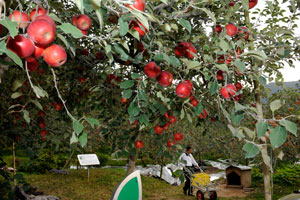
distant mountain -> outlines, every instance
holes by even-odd
[[[275,82],[274,82],[267,84],[266,88],[269,88],[271,90],[271,94],[276,93],[284,89],[283,88],[284,85],[285,89],[286,88],[298,89],[300,92],[300,81],[295,81],[291,82],[284,82],[283,85],[283,86],[282,86],[277,86]]]

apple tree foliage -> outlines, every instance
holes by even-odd
[[[297,135],[297,126],[290,115],[276,120],[275,115],[284,104],[280,98],[271,102],[269,106],[272,114],[269,118],[264,117],[260,100],[267,82],[275,79],[277,83],[283,82],[283,78],[279,70],[286,64],[293,66],[300,53],[298,31],[299,2],[284,0],[266,1],[265,7],[248,9],[248,0],[237,1],[233,6],[229,6],[230,0],[198,0],[190,1],[146,0],[146,8],[144,12],[129,6],[135,1],[99,1],[95,0],[25,1],[8,1],[2,5],[0,24],[6,29],[2,34],[0,44],[1,64],[2,68],[0,88],[1,92],[1,128],[6,136],[21,136],[26,142],[40,146],[41,142],[38,135],[40,123],[38,112],[42,110],[46,113],[48,136],[48,144],[58,146],[69,142],[74,146],[79,143],[82,148],[97,141],[107,143],[120,152],[135,152],[134,142],[148,136],[155,139],[145,141],[147,146],[155,142],[165,152],[169,148],[165,146],[169,139],[173,140],[173,133],[177,131],[185,134],[185,130],[177,123],[172,124],[167,134],[157,136],[152,129],[157,125],[164,126],[168,121],[164,115],[167,111],[179,121],[185,121],[195,125],[205,110],[209,118],[216,117],[227,121],[227,126],[233,137],[245,142],[243,148],[246,158],[253,158],[261,152],[264,163],[271,168],[270,158],[266,146],[270,149],[280,148],[285,142],[288,134]],[[39,4],[47,9],[50,17],[54,20],[57,26],[55,42],[63,46],[68,54],[68,60],[63,66],[53,69],[40,58],[39,63],[39,71],[28,73],[23,60],[6,48],[6,41],[9,36],[13,37],[19,34],[26,34],[26,29],[18,29],[18,25],[7,17],[12,10],[20,9],[28,13]],[[170,86],[164,87],[158,84],[157,80],[148,78],[144,72],[144,66],[153,60],[164,71],[169,71],[174,79]],[[189,98],[183,99],[178,97],[175,92],[176,84],[189,79],[193,85],[192,95],[199,102],[196,106],[192,105]],[[81,13],[91,17],[92,25],[86,36],[72,24],[72,17]],[[196,53],[190,52],[190,57],[176,56],[174,51],[179,42],[191,42],[196,49]],[[244,86],[228,99],[224,99],[220,91],[222,87],[239,82]],[[228,36],[229,30],[224,27],[231,23],[240,30],[233,36]],[[219,70],[223,70],[223,80],[218,80],[217,75]],[[217,24],[222,27],[221,33],[214,31]],[[255,126],[246,124],[250,120],[256,121]],[[268,123],[271,119],[277,123],[276,127]],[[171,145],[171,149],[180,149],[179,145]],[[55,104],[59,104],[63,108],[55,110]],[[250,105],[255,102],[256,108]]]

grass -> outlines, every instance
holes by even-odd
[[[55,174],[49,173],[41,175],[33,174],[29,174],[25,175],[26,181],[33,186],[38,188],[38,191],[41,191],[48,195],[54,195],[59,197],[63,200],[105,200],[110,199],[112,193],[115,187],[125,176],[125,170],[121,169],[104,169],[98,168],[96,169],[91,169],[90,180],[88,183],[87,179],[87,170],[69,170],[67,175]],[[142,176],[143,194],[143,199],[148,200],[191,200],[196,198],[194,197],[184,196],[182,192],[183,183],[181,186],[172,186],[165,182],[155,178]],[[257,185],[256,191],[244,199],[232,198],[217,198],[223,200],[260,200],[264,199],[263,192],[263,185]],[[275,186],[275,190],[274,199],[277,199],[289,193],[295,188],[283,186]]]

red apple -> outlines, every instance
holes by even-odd
[[[168,119],[170,118],[168,117],[170,117],[168,112],[169,111],[165,112],[164,116]]]
[[[183,83],[179,83],[176,88],[176,95],[181,98],[186,98],[190,96],[191,94],[191,88],[189,84],[187,83],[181,82]]]
[[[192,95],[188,98],[191,100],[195,99],[196,98]]]
[[[235,85],[235,86],[237,90],[238,91],[239,91],[243,88],[242,87],[241,83],[237,82]]]
[[[169,122],[172,124],[176,123],[177,120],[175,116],[170,116],[169,118]]]
[[[182,133],[176,133],[178,132],[174,133],[174,135],[173,135],[175,140],[177,141],[181,141],[183,138],[184,137]]]
[[[78,78],[79,83],[81,83],[81,84],[85,82],[86,81],[86,77],[82,77]]]
[[[48,130],[41,130],[40,133],[41,139],[44,141],[46,141],[47,131]]]
[[[175,140],[169,139],[168,139],[167,143],[167,147],[171,147],[172,145],[176,145]]]
[[[3,26],[4,25],[0,24],[0,36],[3,34],[4,30]]]
[[[136,143],[134,144],[136,149],[140,149],[144,147],[144,142],[142,140],[138,140],[134,142]]]
[[[215,32],[220,33],[221,33],[223,29],[221,25],[217,24],[215,27]]]
[[[132,8],[133,7],[134,8],[143,12],[145,11],[145,0],[134,0],[134,4],[133,2],[132,6],[131,5],[127,5],[127,7]]]
[[[53,104],[54,108],[56,111],[60,111],[62,109],[63,105],[60,101],[59,103],[54,102]]]
[[[79,14],[81,15],[78,15],[74,17],[73,18],[72,22],[74,26],[77,26],[80,30],[84,30],[85,31],[89,29],[91,25],[91,20],[89,16],[83,14]]]
[[[234,6],[236,2],[231,2],[230,1],[229,6],[233,7]]]
[[[166,71],[162,71],[160,75],[157,78],[159,85],[164,86],[162,87],[167,87],[171,85],[173,80],[173,76],[170,72]]]
[[[14,39],[11,38],[13,37],[9,37],[7,41],[7,48],[18,55],[20,58],[24,58],[28,57],[32,55],[34,51],[34,44],[31,39],[29,39],[22,35],[18,35],[14,37]]]
[[[259,0],[249,0],[249,9],[251,9],[257,5],[258,1]]]
[[[190,59],[193,59],[194,57],[194,55],[192,55],[197,53],[196,49],[191,42],[182,42],[178,44],[175,48],[175,55],[179,57],[185,56],[186,57]]]
[[[54,31],[56,31],[56,25],[53,19],[47,15],[43,15],[36,17],[35,21],[40,20],[40,19],[45,20],[53,27]]]
[[[168,130],[170,125],[168,122],[162,127],[164,130]]]
[[[20,29],[21,28],[26,28],[28,25],[30,21],[30,17],[24,12],[21,12],[17,10],[14,10],[12,14],[9,15],[10,20],[12,21],[16,21],[18,24]]]
[[[39,69],[38,71],[42,76],[44,74],[44,70],[43,69]]]
[[[207,113],[205,109],[203,109],[203,110],[199,117],[201,119],[206,118],[208,114]]]
[[[138,122],[138,120],[136,120],[132,123],[131,124],[129,119],[128,121],[131,126],[132,124],[132,126],[137,124]]]
[[[242,98],[242,94],[240,94],[235,96],[234,95],[234,100],[237,101],[238,101]]]
[[[165,129],[159,126],[160,125],[156,125],[154,129],[155,133],[159,135],[162,134],[162,133],[164,130]]]
[[[55,31],[52,26],[49,22],[43,19],[39,19],[34,21],[28,26],[27,32],[29,36],[36,44],[43,45],[47,45],[51,43],[54,40],[55,36]]]
[[[128,101],[128,99],[126,98],[121,97],[121,99],[120,100],[122,104],[126,104]]]
[[[45,49],[43,54],[45,62],[51,66],[54,67],[58,67],[62,65],[66,62],[67,58],[67,55],[63,47],[59,45],[55,44],[54,44],[49,47]]]
[[[23,122],[21,126],[24,128],[26,128],[26,124],[24,123]]]
[[[42,57],[44,51],[46,47],[42,46],[43,45],[38,45],[36,44],[34,48],[34,51],[33,56],[37,59],[41,57]]]
[[[28,71],[33,72],[33,71],[37,71],[38,69],[39,64],[37,60],[35,58],[31,57],[27,57],[26,59]]]
[[[39,111],[38,114],[38,116],[43,118],[45,115],[46,115],[44,111]]]
[[[39,125],[40,128],[43,129],[46,127],[45,123],[44,122],[40,122]]]
[[[137,51],[139,52],[143,52],[143,56],[147,51],[147,49],[145,49],[143,43],[142,42],[138,42],[137,45]]]
[[[34,17],[35,18],[42,15],[47,15],[47,10],[40,6],[38,6],[38,9],[34,8],[30,13],[30,18],[33,22],[34,21]]]
[[[231,24],[227,24],[225,27],[226,31],[228,36],[232,37],[236,35],[238,31],[238,29],[235,25]]]
[[[249,29],[248,31],[247,27],[242,27],[239,29],[238,30],[241,35],[244,35],[244,39],[247,40],[249,39]]]
[[[161,74],[161,70],[160,66],[157,66],[155,62],[149,62],[149,63],[145,65],[144,70],[145,74],[150,78],[156,78]]]
[[[81,38],[83,38],[88,35],[88,30],[84,31],[86,30],[81,30],[79,29],[83,35]]]
[[[148,31],[142,23],[140,23],[137,19],[137,23],[136,21],[132,21],[130,24],[130,28],[131,27],[139,33],[140,37],[144,36],[147,31]],[[143,29],[141,28],[142,26],[143,28]]]
[[[217,80],[224,80],[224,71],[220,70],[218,70],[217,75]]]
[[[231,64],[232,59],[229,53],[228,56],[227,54],[224,58],[224,55],[219,56],[218,59],[218,63],[220,64],[224,64],[225,62],[225,57],[226,59],[226,64],[229,65]]]
[[[199,103],[197,99],[193,99],[189,102],[195,107],[197,107],[198,103]]]
[[[236,54],[237,58],[240,58],[241,54],[245,51],[243,50],[239,47],[238,48],[236,51]]]
[[[88,56],[89,54],[89,50],[85,49],[84,48],[81,52],[81,56],[82,55]]]
[[[100,60],[102,60],[104,56],[103,56],[102,52],[96,52],[96,58]]]
[[[193,88],[193,84],[190,80],[186,80],[182,83],[185,83],[189,85],[192,90]]]
[[[233,84],[230,84],[226,85],[227,86],[221,88],[220,91],[220,92],[223,97],[223,98],[228,99],[232,96],[234,96],[235,95],[237,90],[235,86]]]

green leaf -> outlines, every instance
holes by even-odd
[[[243,127],[243,129],[248,136],[248,137],[252,139],[255,138],[255,132],[246,127]]]
[[[70,144],[77,143],[78,142],[78,138],[73,131],[72,136],[70,139]]]
[[[13,39],[18,33],[18,23],[14,21],[12,21],[8,18],[10,17],[5,17],[4,19],[0,20],[0,24],[4,26],[8,29],[9,33],[9,34]]]
[[[247,153],[246,154],[245,158],[253,158],[257,155],[258,155],[260,151],[258,147],[255,145],[251,143],[247,143],[243,146],[243,150]]]
[[[216,80],[214,80],[214,81],[210,86],[210,94],[213,95],[216,93],[218,86],[218,84]]]
[[[244,53],[240,56],[252,56],[258,59],[263,61],[267,59],[267,58],[266,54],[262,51],[259,51],[251,50],[249,51]]]
[[[203,111],[203,107],[201,103],[199,102],[195,109],[196,115],[199,116],[200,116],[200,115]]]
[[[22,61],[18,55],[11,51],[6,48],[6,44],[4,40],[0,42],[0,56],[2,53],[6,53],[6,55],[10,57],[16,64],[23,68],[23,64]]]
[[[34,92],[40,96],[41,97],[48,97],[48,93],[44,90],[41,88],[37,86],[33,86],[33,88]]]
[[[84,4],[83,0],[73,0],[76,5],[77,6],[81,13],[82,14],[84,14]]]
[[[242,0],[242,5],[245,10],[248,10],[249,8],[249,0]]]
[[[127,21],[123,20],[122,16],[120,19],[119,17],[120,31],[120,35],[121,37],[125,36],[128,32],[129,30],[129,26]]]
[[[90,127],[94,128],[96,124],[98,127],[100,124],[99,120],[94,118],[88,118],[86,116],[85,120],[92,126]]]
[[[30,123],[30,121],[29,112],[27,110],[23,110],[23,117],[28,124]]]
[[[132,92],[134,92],[130,89],[126,89],[128,90],[124,90],[122,93],[122,97],[128,99],[132,96]]]
[[[149,126],[149,120],[147,115],[143,114],[141,116],[140,114],[139,120],[141,124],[145,124],[145,126]]]
[[[181,61],[180,63],[179,59],[174,56],[170,56],[169,59],[170,63],[175,67],[177,67],[181,66]]]
[[[281,126],[277,126],[276,128],[272,129],[270,135],[270,139],[271,145],[275,148],[277,148],[281,146],[281,145],[285,143],[287,136],[287,132],[285,127]]]
[[[216,67],[223,71],[227,72],[228,74],[229,72],[228,68],[226,64],[217,64]]]
[[[179,19],[179,23],[191,33],[192,28],[190,22],[184,19]]]
[[[160,91],[158,92],[157,92],[156,96],[162,100],[163,102],[167,103],[171,100],[168,98],[163,96],[162,92]]]
[[[84,36],[80,30],[76,27],[69,23],[63,23],[57,27],[63,31],[63,32],[67,34],[71,34],[72,36],[72,37],[76,38],[80,38]]]
[[[58,16],[53,13],[50,13],[48,16],[52,18],[53,20],[57,22],[62,23],[61,19],[57,17]]]
[[[132,79],[140,79],[138,78],[142,77],[142,75],[137,73],[132,73],[131,76]]]
[[[104,20],[103,16],[106,14],[105,10],[101,7],[96,7],[98,8],[94,7],[95,12],[100,24],[100,28],[102,29],[104,25]],[[95,0],[97,1],[99,0]]]
[[[223,39],[221,39],[220,44],[220,46],[225,53],[229,48],[229,44]]]
[[[67,40],[64,36],[58,33],[57,36],[61,41],[62,39],[62,41],[65,45],[68,50],[69,48],[74,56],[76,55],[76,53],[75,48],[73,44]]]
[[[205,8],[199,8],[206,13],[212,20],[215,24],[216,23],[216,19],[214,14],[209,10]]]
[[[127,61],[129,58],[128,54],[124,51],[124,50],[119,44],[115,44],[114,47],[115,51],[121,55],[121,59],[124,61]]]
[[[272,170],[271,160],[269,156],[268,157],[268,153],[267,150],[263,148],[262,150],[261,148],[262,159],[263,157],[263,162]]]
[[[23,93],[21,92],[16,92],[12,94],[11,97],[13,99],[15,99],[23,95]]]
[[[264,136],[268,128],[268,124],[269,123],[260,121],[256,123],[256,130],[258,135],[258,139],[259,139],[263,136]]]
[[[79,136],[79,142],[82,148],[87,144],[87,134],[88,133],[84,132]]]
[[[229,124],[227,125],[231,132],[232,132],[233,136],[238,138],[241,139],[245,137],[243,133],[242,129],[238,129]]]
[[[43,110],[42,105],[36,100],[31,100],[29,101],[33,103],[41,110]]]
[[[134,80],[128,80],[121,82],[120,87],[120,88],[125,89],[131,88],[134,84]]]
[[[163,61],[164,61],[164,55],[160,53],[159,53],[155,55],[153,59],[154,59],[155,62],[159,63]]]
[[[140,112],[140,111],[139,107],[135,106],[135,103],[133,102],[131,102],[129,107],[128,108],[128,113],[129,115],[134,117],[138,115]]]
[[[190,114],[188,113],[186,113],[187,118],[190,123],[192,123],[192,119]]]
[[[234,63],[235,66],[242,72],[244,72],[246,68],[245,63],[240,60],[241,59],[236,59]]]
[[[200,62],[196,61],[190,61],[188,64],[187,68],[190,69],[200,68],[201,66]]]
[[[270,103],[270,108],[273,113],[274,111],[279,109],[283,104],[282,104],[281,100],[277,99],[279,100],[274,100],[274,101]]]
[[[182,119],[180,120],[184,119],[185,113],[184,109],[181,109],[180,119]]]
[[[260,75],[259,80],[260,84],[264,86],[264,88],[267,84],[267,81],[265,77],[261,76]]]
[[[246,107],[242,105],[237,102],[235,102],[235,109],[234,107],[236,113],[237,112],[242,110],[245,110],[246,108]]]
[[[20,80],[15,80],[12,85],[12,90],[15,91],[23,85],[24,81]]]
[[[84,126],[81,124],[83,123],[81,123],[77,120],[73,120],[73,128],[77,135],[79,135],[83,130]]]
[[[280,125],[284,126],[287,130],[288,131],[297,137],[297,125],[293,122],[286,120],[282,120],[281,122],[280,120]]]
[[[145,92],[143,91],[139,91],[138,94],[139,99],[145,101],[149,100],[148,99],[148,98]]]
[[[232,120],[234,124],[234,125],[238,126],[240,123],[240,122],[244,117],[244,115],[242,114],[238,115],[234,115],[232,116]]]

